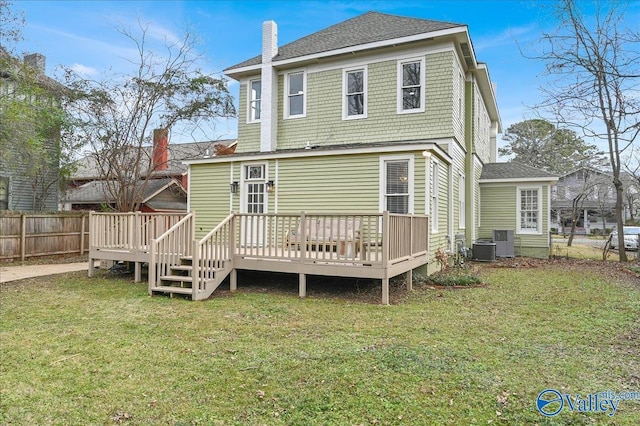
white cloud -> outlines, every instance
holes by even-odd
[[[74,63],[71,67],[72,70],[80,75],[87,76],[94,76],[98,74],[98,72],[95,68],[86,66],[81,64]]]

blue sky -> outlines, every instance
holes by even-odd
[[[478,60],[487,63],[492,80],[497,84],[498,103],[504,128],[535,115],[528,107],[539,101],[538,88],[546,83],[542,64],[522,56],[518,47],[532,52],[542,31],[554,28],[555,23],[551,13],[554,2],[549,0],[403,1],[116,1],[14,1],[13,9],[24,11],[27,23],[23,30],[25,40],[18,45],[18,51],[43,53],[47,58],[47,73],[54,74],[59,65],[74,67],[87,73],[103,73],[107,70],[121,70],[128,66],[125,59],[131,50],[132,44],[113,28],[117,25],[133,25],[138,17],[151,25],[154,34],[169,36],[182,33],[186,28],[201,38],[201,51],[208,61],[209,71],[217,72],[260,53],[262,21],[276,20],[281,45],[371,10],[413,17],[467,24]],[[219,123],[207,138],[211,139],[235,137],[235,120]],[[627,16],[628,22],[640,22],[640,1],[632,0]],[[237,99],[238,85],[230,84],[230,92]],[[181,141],[174,138],[171,142],[189,142],[186,136]]]

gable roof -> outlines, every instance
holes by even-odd
[[[143,196],[143,203],[153,204],[156,209],[172,210],[186,210],[186,192],[180,183],[174,179],[170,178],[150,179],[146,184]],[[110,203],[114,202],[113,198],[110,193],[106,181],[102,180],[98,180],[88,182],[76,188],[68,190],[63,202],[75,204],[95,204]],[[171,187],[175,198],[171,200],[163,199],[155,200],[154,198],[161,192]]]
[[[364,14],[339,23],[294,41],[278,48],[278,53],[272,61],[280,61],[372,43],[390,40],[459,27],[466,28],[466,25],[446,22],[399,16],[370,11]],[[225,72],[240,68],[261,64],[261,54],[250,59],[227,68]]]
[[[558,181],[557,176],[544,170],[521,163],[513,161],[512,162],[488,163],[483,166],[480,181],[511,181],[515,182],[520,181]]]

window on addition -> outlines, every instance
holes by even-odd
[[[367,76],[366,69],[358,69],[345,71],[343,78],[344,92],[344,100],[343,117],[344,119],[365,118],[367,113]]]
[[[249,115],[248,113],[249,122],[255,122],[260,121],[261,115],[261,80],[251,80],[249,86]]]

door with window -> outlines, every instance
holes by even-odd
[[[252,214],[252,215],[242,217],[241,226],[241,230],[242,244],[246,246],[262,246],[263,242],[264,228],[264,217],[260,216],[254,216],[253,214],[260,215],[266,213],[267,208],[266,189],[266,164],[251,164],[243,166],[243,191],[242,212]]]

